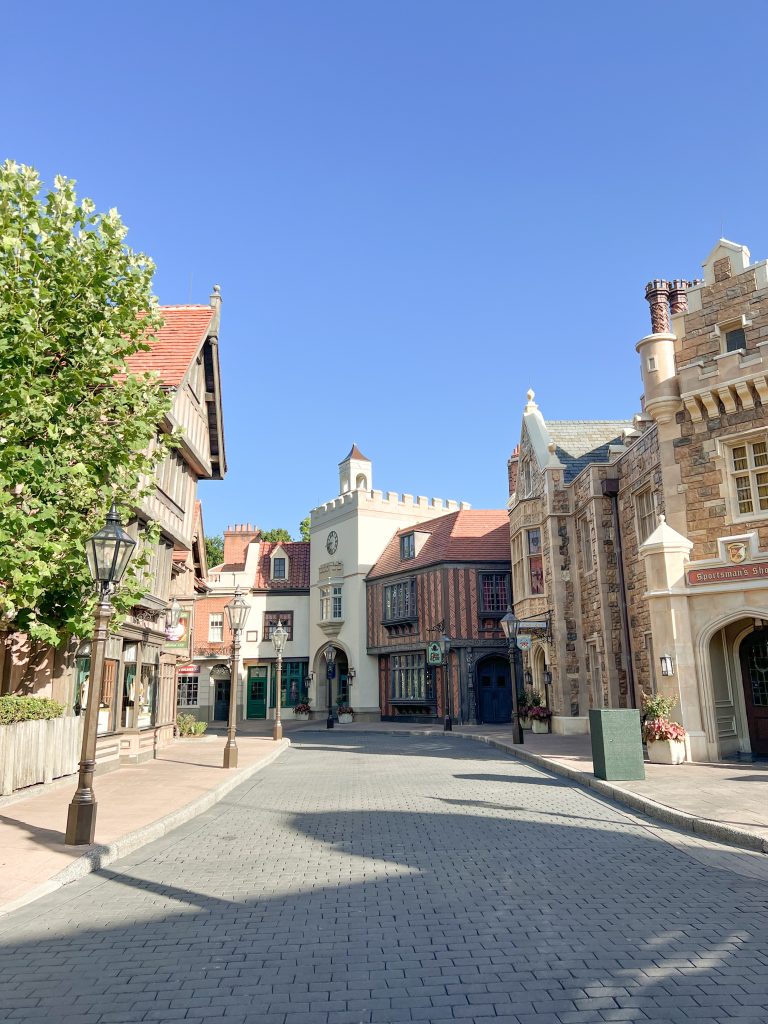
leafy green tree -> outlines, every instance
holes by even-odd
[[[207,560],[209,568],[219,565],[223,562],[224,552],[224,541],[222,535],[214,535],[205,538]]]
[[[88,635],[92,629],[93,589],[84,556],[84,542],[102,524],[113,499],[126,523],[152,483],[155,465],[166,454],[167,440],[157,434],[170,403],[154,374],[129,374],[125,359],[143,348],[162,322],[151,288],[154,263],[125,246],[126,230],[116,210],[98,214],[91,199],[77,200],[73,181],[57,176],[53,189],[44,195],[36,170],[7,160],[0,170],[0,631],[27,633],[34,642],[56,645],[64,635]],[[141,592],[142,557],[136,558],[114,600],[118,611],[127,610]]]
[[[271,543],[291,542],[292,538],[289,532],[283,528],[275,528],[261,533],[261,540]]]
[[[300,522],[300,535],[302,541],[309,542],[310,538],[310,522],[311,524],[310,516],[308,516]]]

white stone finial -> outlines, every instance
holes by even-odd
[[[659,517],[660,524],[664,524],[666,520],[665,514],[661,513],[660,513],[658,519]]]
[[[527,391],[527,398],[529,403],[533,402],[535,397],[535,393],[532,388]]]

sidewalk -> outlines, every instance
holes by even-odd
[[[346,732],[385,732],[417,735],[435,734],[484,742],[538,766],[569,778],[650,817],[711,839],[768,854],[768,762],[745,763],[737,762],[689,763],[673,766],[645,763],[646,780],[629,782],[606,782],[593,776],[590,736],[535,735],[526,730],[522,747],[513,746],[511,726],[461,726],[446,734],[436,725],[361,722],[335,727]],[[319,730],[323,723],[313,722],[302,728]]]
[[[226,770],[222,766],[225,736],[213,734],[196,739],[178,740],[161,750],[156,759],[97,775],[94,786],[98,807],[95,844],[87,847],[71,847],[64,844],[67,809],[78,783],[76,775],[9,796],[0,801],[0,915],[5,914],[157,838],[210,807],[239,784],[276,758],[290,744],[287,738],[275,744],[265,727],[260,734],[238,735],[239,768]]]

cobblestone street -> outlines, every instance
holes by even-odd
[[[764,1024],[768,1017],[768,878],[759,855],[713,852],[709,860],[659,824],[653,826],[562,780],[460,738],[351,734],[302,732],[287,753],[203,815],[121,861],[14,913],[0,922],[0,1020],[86,1024],[221,1019],[222,1024],[353,1024],[357,1022],[493,1020],[505,1024],[591,1024],[602,1021],[738,1021]],[[729,861],[755,866],[751,874],[729,869]]]

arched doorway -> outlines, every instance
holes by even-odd
[[[739,655],[747,723],[752,753],[761,756],[768,756],[768,629],[762,628],[749,633],[740,644]]]
[[[230,671],[229,667],[222,665],[217,665],[212,668],[211,673],[211,677],[214,687],[214,721],[227,721],[229,712],[230,690]]]
[[[321,648],[316,658],[316,670],[319,683],[317,690],[317,706],[315,710],[328,712],[329,708],[336,718],[338,706],[352,706],[348,668],[348,660],[345,651],[335,644],[331,643]],[[335,657],[329,665],[324,653],[328,647],[333,647],[335,651]]]
[[[509,660],[498,656],[489,656],[478,662],[476,670],[476,679],[478,720],[482,724],[498,724],[511,722],[512,703],[511,678]]]

